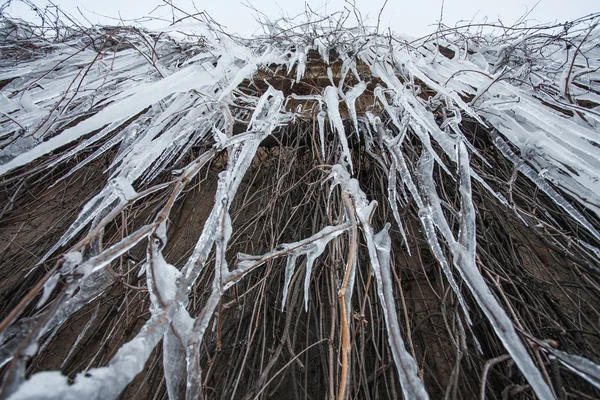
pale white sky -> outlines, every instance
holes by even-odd
[[[127,20],[150,15],[171,20],[171,12],[169,7],[155,8],[165,3],[160,0],[53,0],[61,7],[83,21],[77,7],[83,12],[90,21],[113,24],[117,23],[94,13]],[[447,25],[452,25],[461,20],[470,20],[475,18],[475,22],[481,22],[486,15],[490,21],[502,20],[504,24],[509,25],[535,6],[538,0],[444,0],[443,22]],[[381,19],[381,28],[390,27],[394,31],[416,36],[429,34],[439,19],[442,0],[389,0]],[[258,29],[253,17],[254,11],[242,4],[242,0],[195,0],[195,5],[198,10],[205,10],[218,22],[226,26],[228,32],[249,36]],[[528,17],[535,22],[565,22],[600,10],[600,0],[542,0]],[[305,11],[305,1],[275,0],[249,0],[252,5],[273,19],[283,14],[292,16]],[[357,7],[367,19],[367,24],[376,25],[378,13],[385,0],[355,0]],[[342,10],[347,3],[343,0],[306,0],[312,9],[321,13],[330,13]],[[189,12],[195,12],[192,0],[174,0],[175,5]],[[22,3],[14,2],[9,11],[12,15],[25,15]],[[148,27],[168,26],[167,22],[152,21]],[[33,0],[39,6],[46,4],[44,0]]]

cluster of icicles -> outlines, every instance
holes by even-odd
[[[312,265],[334,238],[360,231],[367,246],[398,376],[406,399],[428,399],[414,360],[404,346],[391,285],[389,224],[377,233],[369,222],[376,202],[369,202],[353,174],[353,166],[339,104],[344,101],[356,132],[362,136],[370,155],[389,165],[389,199],[395,223],[406,241],[399,209],[411,199],[418,207],[421,226],[431,249],[460,302],[466,321],[470,323],[468,310],[450,268],[454,267],[539,399],[552,399],[552,392],[532,360],[508,316],[489,289],[476,265],[475,212],[470,192],[473,178],[507,207],[511,206],[470,167],[470,157],[480,157],[461,131],[461,116],[467,116],[495,133],[494,144],[507,158],[599,242],[600,235],[584,216],[547,183],[551,181],[600,216],[600,143],[597,132],[600,122],[599,112],[582,108],[570,119],[543,105],[528,86],[517,86],[507,78],[507,68],[495,68],[507,48],[471,45],[468,51],[448,41],[443,45],[456,51],[453,59],[440,55],[433,40],[410,46],[369,34],[349,44],[338,37],[328,41],[320,37],[306,44],[264,40],[244,45],[201,25],[192,28],[204,35],[205,46],[194,49],[189,40],[172,30],[158,40],[133,38],[131,47],[99,54],[83,42],[56,44],[48,56],[0,70],[0,81],[12,80],[0,93],[0,130],[2,143],[0,177],[79,140],[79,144],[57,156],[48,167],[56,166],[93,145],[101,144],[93,153],[68,172],[68,176],[114,147],[119,150],[107,171],[109,183],[86,204],[74,222],[42,260],[64,252],[61,268],[46,282],[42,303],[48,299],[60,274],[79,277],[71,281],[61,305],[49,318],[35,340],[64,323],[68,317],[100,295],[112,282],[104,267],[147,239],[147,261],[143,268],[151,301],[151,317],[133,339],[121,347],[107,366],[81,372],[71,385],[59,371],[40,372],[25,380],[23,365],[9,389],[13,399],[42,398],[76,399],[118,396],[141,370],[158,342],[163,339],[164,370],[169,397],[176,398],[179,385],[186,385],[186,398],[194,399],[201,395],[200,344],[222,294],[270,258],[287,257],[282,310],[299,257],[307,257],[303,300],[308,304]],[[264,66],[278,65],[295,74],[296,83],[303,79],[309,51],[315,49],[327,64],[332,49],[343,62],[339,83],[329,74],[330,84],[321,94],[301,98],[318,103],[321,152],[325,153],[325,123],[330,123],[341,144],[339,163],[330,170],[331,190],[341,190],[353,207],[344,220],[298,242],[281,244],[265,255],[238,255],[234,261],[225,257],[232,231],[229,208],[262,140],[294,117],[284,109],[288,98],[271,87],[258,98],[243,93],[236,88]],[[167,241],[166,222],[174,202],[191,179],[220,151],[228,151],[228,165],[220,174],[213,207],[191,256],[184,265],[169,265],[161,253]],[[153,221],[104,250],[95,249],[91,242],[122,209],[160,190],[170,194]],[[460,232],[455,236],[445,217],[432,175],[436,164],[460,183]],[[378,86],[374,94],[393,126],[387,129],[376,114],[357,115],[355,102],[367,88],[357,72],[357,62],[365,63],[384,86]],[[578,56],[549,48],[542,68],[529,65],[530,80],[568,86],[576,74],[559,73],[556,66]],[[194,318],[187,311],[188,296],[212,251],[215,255],[213,288],[199,316]],[[600,368],[588,360],[552,349],[545,349],[593,385],[600,387]],[[212,143],[212,148],[182,169],[173,170],[171,181],[155,184],[156,176],[179,162],[193,145]],[[588,83],[599,82],[600,46],[593,34],[579,51],[588,55]],[[409,129],[423,144],[417,172],[410,169],[401,150]],[[230,136],[231,115],[250,120],[246,133]],[[347,269],[345,303],[349,315],[356,265]],[[2,345],[0,362],[7,363],[14,353],[15,340],[25,337],[16,333],[16,339]],[[439,93],[427,102],[419,97],[415,79]],[[597,95],[573,87],[571,95],[600,103]],[[448,112],[440,125],[432,111],[439,104]],[[360,83],[349,89],[343,87],[346,74],[353,74]],[[454,166],[446,165],[432,147],[434,140]],[[254,111],[249,116],[229,105],[235,101]],[[179,53],[173,49],[179,41],[189,53]],[[450,248],[451,259],[446,258],[440,239]],[[26,351],[31,355],[40,348],[35,342]],[[522,79],[527,70],[509,71]],[[176,341],[186,343],[184,352]]]

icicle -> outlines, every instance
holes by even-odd
[[[439,93],[440,93],[451,99],[467,114],[473,118],[482,125],[486,127],[486,125],[476,112],[460,98],[456,92],[449,90],[442,85],[435,82],[428,76],[418,68],[417,68],[412,60],[405,58],[399,58],[400,52],[394,52],[393,54],[398,65],[403,64],[411,74],[423,81],[426,85],[434,89]]]
[[[399,325],[393,292],[391,285],[393,281],[389,270],[391,242],[388,232],[389,224],[375,236],[368,221],[361,220],[364,236],[367,243],[372,268],[376,278],[377,290],[382,306],[387,329],[388,342],[390,346],[402,388],[404,398],[411,399],[428,399],[429,397],[418,374],[416,362],[405,348]]]
[[[319,131],[321,154],[324,161],[325,159],[325,120],[326,112],[324,111],[320,111],[317,116]]]
[[[455,293],[463,310],[465,316],[470,324],[470,318],[468,309],[453,276],[445,256],[438,241],[434,225],[435,218],[432,214],[432,208],[426,206],[414,182],[402,153],[397,147],[391,147],[389,150],[400,173],[404,183],[407,187],[419,209],[419,215],[429,246],[436,259],[439,263],[451,287]],[[432,161],[426,164],[429,168],[433,168],[433,156],[428,153],[424,153],[428,158],[422,157],[422,160]],[[427,196],[435,192],[435,186],[425,186],[423,188]],[[431,171],[428,169],[424,171],[420,171],[419,177],[422,179],[429,178]],[[430,182],[429,179],[420,185],[422,186]],[[385,141],[389,144],[389,138]]]
[[[570,354],[552,347],[543,342],[542,343],[543,349],[550,354],[549,358],[555,357],[557,359],[568,369],[573,373],[580,376],[600,390],[600,365],[599,365],[588,359],[577,355]]]
[[[456,241],[441,210],[440,200],[433,186],[432,174],[433,166],[433,160],[430,154],[423,152],[420,163],[420,178],[430,204],[430,214],[446,240],[453,254],[453,262],[479,305],[487,317],[501,341],[539,397],[543,399],[549,399],[553,397],[550,390],[526,350],[516,332],[511,321],[494,296],[478,270],[475,261],[475,212],[472,204],[469,167],[468,158],[463,144],[457,142],[458,148],[461,199],[460,244]]]
[[[170,94],[195,88],[201,81],[203,86],[216,83],[216,77],[209,72],[194,65],[185,68],[153,84],[142,85],[136,93],[127,98],[109,105],[94,115],[44,142],[4,164],[0,165],[0,176],[8,172],[26,164],[76,140],[81,137],[114,121],[122,121],[132,117]]]
[[[41,297],[36,306],[37,310],[38,309],[44,305],[47,301],[54,290],[59,280],[60,276],[58,273],[56,273],[50,277],[44,285],[43,288],[43,292]]]
[[[519,171],[533,182],[557,204],[567,212],[575,220],[584,227],[598,240],[600,240],[600,234],[587,220],[581,213],[565,200],[562,196],[537,174],[517,156],[512,151],[506,143],[496,134],[493,140],[497,148],[501,151],[503,155],[511,161]]]
[[[305,51],[295,50],[298,54],[298,58],[296,68],[296,83],[299,83],[304,76],[306,69],[306,55]]]
[[[307,263],[312,258],[311,264],[322,254],[328,243],[350,228],[351,222],[347,221],[339,225],[325,227],[315,234],[308,238],[292,243],[281,244],[274,250],[261,256],[253,256],[242,254],[237,255],[238,261],[235,269],[228,274],[224,279],[230,281],[224,285],[224,289],[228,289],[249,271],[276,257],[280,257],[284,255],[288,256],[285,275],[283,308],[285,306],[285,302],[289,288],[289,284],[293,275],[297,258],[302,255],[307,255]],[[306,296],[304,301],[308,301],[308,296]]]
[[[374,236],[370,221],[374,209],[377,203],[373,201],[369,203],[364,192],[360,188],[357,180],[350,178],[349,174],[340,164],[333,166],[329,179],[333,179],[332,187],[340,185],[342,189],[351,195],[354,199],[356,215],[362,227],[363,235],[367,244],[373,272],[376,277],[378,294],[381,301],[388,334],[388,342],[392,350],[393,357],[395,362],[405,398],[416,399],[429,399],[428,395],[418,375],[416,363],[410,354],[406,351],[399,327],[392,287],[392,279],[389,267],[390,260],[389,255],[391,247],[391,240],[387,231],[391,225],[387,224],[383,231]]]
[[[110,263],[132,248],[138,243],[147,237],[151,232],[154,226],[150,225],[145,225],[139,229],[99,254],[80,264],[77,268],[78,272],[79,272],[86,276],[102,268]]]
[[[288,293],[289,289],[289,285],[291,281],[293,274],[295,270],[297,256],[296,253],[291,253],[288,257],[285,270],[285,274],[283,290],[282,303],[282,311],[286,310],[285,309]]]
[[[347,106],[349,114],[354,124],[355,130],[358,137],[359,134],[358,123],[355,104],[357,98],[363,94],[366,88],[366,83],[362,81],[355,86],[351,89],[345,94],[345,102]]]
[[[328,243],[331,239],[327,237],[315,241],[311,244],[307,250],[302,249],[305,253],[307,258],[306,261],[306,273],[304,283],[304,299],[305,311],[308,311],[309,294],[310,282],[312,274],[313,265],[315,261],[324,251]]]
[[[43,262],[57,250],[68,242],[87,225],[103,210],[116,200],[118,196],[114,195],[108,186],[107,187],[87,203],[69,228],[47,253],[41,258],[39,265]]]
[[[388,176],[388,190],[389,202],[392,209],[392,212],[402,236],[404,242],[409,256],[411,255],[411,251],[402,222],[400,216],[398,209],[398,203],[396,187],[396,178],[397,168],[395,160],[392,163]]]
[[[91,137],[85,140],[73,149],[63,154],[56,160],[49,164],[49,168],[53,167],[72,157],[93,144],[96,143],[115,130],[119,128],[120,124],[118,123],[112,123]],[[114,137],[105,142],[101,147],[101,148],[95,151],[92,156],[88,157],[69,172],[71,174],[97,157],[108,149],[121,141],[126,135],[130,127],[126,127]]]
[[[381,103],[386,111],[392,122],[401,134],[404,130],[402,125],[398,119],[398,115],[399,113],[397,108],[391,106],[388,102],[383,90],[382,86],[377,86],[374,91],[375,96]]]
[[[342,153],[347,163],[349,164],[351,172],[353,171],[352,160],[343,124],[339,110],[339,102],[337,90],[334,86],[328,86],[324,91],[323,98],[327,106],[327,111],[331,126],[337,131],[342,147]]]
[[[192,286],[202,269],[215,240],[215,235],[220,223],[230,204],[256,152],[261,141],[273,131],[282,118],[280,112],[283,102],[283,94],[271,87],[261,97],[251,118],[252,124],[249,128],[256,132],[253,137],[236,146],[240,149],[235,154],[234,158],[230,160],[227,170],[219,174],[219,180],[213,209],[205,224],[202,232],[191,255],[182,270],[187,287],[187,291],[190,291]]]
[[[65,366],[69,360],[71,356],[89,329],[94,323],[96,320],[98,313],[100,309],[100,304],[97,305],[93,314],[88,321],[84,327],[78,335],[75,341],[71,347],[68,354],[63,360],[60,369],[62,370]]]
[[[187,369],[186,350],[184,345],[187,341],[176,333],[170,328],[165,332],[163,340],[163,365],[164,377],[167,389],[168,397],[171,400],[180,400],[185,398],[186,378]],[[186,329],[192,329],[190,327]]]
[[[332,86],[336,86],[335,85],[333,78],[333,75],[331,67],[328,67],[327,70],[327,75],[330,82]]]

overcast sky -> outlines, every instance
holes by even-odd
[[[542,0],[535,6],[538,0],[444,0],[443,22],[447,25],[453,25],[462,20],[470,20],[474,18],[476,22],[481,22],[485,16],[494,21],[499,19],[505,24],[510,25],[526,12],[534,9],[528,17],[534,22],[565,22],[600,10],[600,0]],[[149,15],[158,18],[171,19],[171,12],[169,7],[156,7],[165,3],[160,0],[54,0],[54,2],[83,21],[77,7],[81,10],[90,21],[113,24],[117,22],[101,17],[103,15],[128,20]],[[391,27],[393,31],[418,36],[429,33],[439,19],[442,0],[389,0],[382,15],[381,24],[383,28]],[[256,31],[257,25],[253,17],[255,12],[242,4],[248,4],[248,0],[195,0],[196,9],[206,11],[218,22],[226,26],[229,32],[247,36]],[[304,11],[304,0],[250,0],[251,5],[274,19],[283,14],[292,16]],[[368,24],[376,25],[378,13],[386,0],[356,0],[357,7],[367,19]],[[306,0],[312,9],[324,14],[342,10],[346,2],[342,0]],[[194,12],[193,0],[174,0],[175,5],[190,12]],[[24,15],[23,5],[13,1],[13,5],[9,11],[13,15]],[[145,24],[156,28],[168,25],[168,22],[153,21]],[[33,1],[38,6],[45,4],[44,0]]]

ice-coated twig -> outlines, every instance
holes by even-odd
[[[428,395],[421,380],[418,375],[416,362],[406,349],[401,335],[391,283],[392,279],[389,268],[389,255],[391,244],[387,231],[389,225],[381,232],[375,236],[371,223],[371,217],[377,202],[368,202],[356,179],[351,178],[345,168],[338,164],[332,167],[330,177],[333,181],[332,188],[340,184],[343,191],[351,195],[353,199],[356,212],[356,217],[361,226],[364,238],[367,244],[372,270],[377,280],[377,289],[381,302],[387,329],[388,342],[391,349],[403,392],[405,398],[418,399],[429,399]]]
[[[494,143],[506,158],[512,161],[516,168],[524,175],[531,180],[556,203],[567,212],[580,224],[588,230],[596,239],[600,241],[600,234],[587,220],[582,214],[569,203],[553,188],[542,178],[537,174],[515,154],[501,137],[496,134],[494,138]]]
[[[379,127],[379,131],[383,136],[388,149],[393,159],[393,165],[395,165],[406,186],[411,194],[417,205],[419,218],[423,227],[425,235],[431,250],[439,263],[451,287],[455,293],[463,310],[465,316],[469,322],[470,320],[469,312],[463,297],[454,278],[440,244],[435,231],[435,218],[433,217],[431,207],[425,204],[424,200],[419,191],[408,168],[405,158],[400,149],[388,135],[384,133],[383,128]],[[426,197],[435,187],[430,185],[423,188]],[[429,174],[422,177],[428,178]],[[424,181],[429,184],[429,180]]]
[[[391,242],[388,231],[389,223],[380,232],[375,235],[367,221],[361,221],[370,256],[373,272],[376,278],[378,295],[381,301],[388,333],[388,340],[397,369],[405,398],[418,399],[430,399],[418,375],[416,362],[406,349],[401,334],[392,287],[393,279],[390,270],[390,258]]]
[[[279,257],[288,256],[288,262],[286,269],[290,267],[291,271],[289,281],[293,272],[293,268],[296,266],[289,261],[292,257],[295,259],[301,255],[308,254],[315,249],[314,244],[318,242],[321,247],[326,245],[332,240],[350,228],[350,222],[346,222],[333,226],[328,226],[311,236],[297,242],[282,244],[272,251],[261,256],[252,256],[244,254],[239,254],[235,269],[229,273],[224,282],[224,288],[229,288],[245,275],[256,268],[268,261]],[[289,283],[288,279],[285,280]]]
[[[504,28],[501,38],[480,32],[474,37],[441,25],[434,36],[417,39],[372,33],[364,26],[348,29],[326,17],[322,22],[288,26],[285,19],[269,24],[269,35],[247,40],[224,34],[207,23],[194,24],[194,34],[179,25],[152,32],[141,29],[96,27],[69,37],[57,32],[55,42],[44,33],[22,38],[19,24],[1,25],[3,54],[12,55],[13,41],[27,44],[24,58],[3,57],[0,61],[0,172],[5,187],[18,186],[7,213],[20,208],[18,192],[32,182],[44,184],[49,175],[55,188],[69,177],[80,179],[86,168],[104,170],[108,184],[87,191],[88,201],[39,262],[39,266],[55,255],[60,260],[21,300],[0,325],[0,361],[8,376],[2,394],[14,398],[116,398],[144,367],[152,351],[162,338],[164,378],[169,399],[202,397],[201,348],[223,294],[270,260],[287,256],[282,291],[282,310],[304,292],[304,309],[308,309],[314,262],[348,231],[349,249],[338,297],[341,310],[332,308],[341,342],[323,338],[294,355],[294,345],[287,343],[292,358],[277,374],[267,376],[281,353],[277,349],[262,370],[256,397],[293,361],[311,347],[329,340],[330,397],[335,394],[334,376],[339,375],[338,397],[343,398],[355,387],[348,384],[357,362],[352,359],[353,298],[360,255],[368,253],[392,357],[406,398],[427,398],[414,357],[404,346],[394,293],[396,283],[389,223],[376,235],[374,225],[387,222],[374,215],[377,202],[367,200],[364,177],[377,176],[383,183],[375,196],[388,197],[391,212],[409,254],[413,222],[420,223],[420,232],[460,305],[462,313],[455,323],[457,366],[450,379],[457,377],[471,318],[463,293],[466,287],[539,399],[551,398],[552,392],[542,376],[542,359],[533,361],[506,311],[482,276],[481,243],[475,227],[479,220],[471,186],[473,180],[499,206],[511,207],[526,225],[512,199],[517,172],[509,182],[510,205],[503,196],[504,174],[486,173],[497,167],[514,167],[527,178],[527,189],[541,189],[560,209],[560,219],[544,204],[541,228],[568,230],[564,251],[577,262],[577,253],[595,262],[600,234],[593,214],[600,215],[600,113],[600,59],[597,14],[549,35],[547,28]],[[301,241],[283,244],[260,256],[241,255],[229,265],[226,252],[240,243],[232,233],[232,205],[253,162],[262,157],[261,143],[289,120],[310,117],[320,142],[313,154],[320,155],[319,169],[333,162],[331,191],[340,185],[342,196],[328,196],[327,212],[345,212],[344,222],[321,222]],[[79,373],[71,383],[59,372],[39,372],[25,380],[26,361],[52,341],[70,316],[117,284],[129,285],[110,265],[147,239],[149,245],[138,277],[145,273],[146,287],[150,301],[150,318],[134,338],[120,347],[107,366]],[[167,225],[176,201],[204,165],[218,153],[228,164],[211,167],[220,171],[214,203],[189,259],[181,266],[166,262]],[[546,355],[600,389],[600,373],[593,361],[554,348],[520,331]],[[212,253],[215,262],[202,304],[188,304]],[[125,216],[140,209],[142,198],[158,202],[153,222]],[[290,289],[299,257],[306,256],[306,272],[301,290]],[[84,327],[64,361],[65,366],[93,322],[93,317]],[[349,121],[360,138],[350,149],[347,128]],[[122,231],[109,239],[103,235],[117,225],[123,214]],[[289,341],[289,322],[296,313],[288,310],[283,340]],[[35,301],[43,288],[37,311],[21,316]],[[319,102],[311,116],[302,106],[309,101]],[[301,103],[295,112],[286,108],[291,98]],[[56,294],[61,277],[66,279],[66,289]],[[359,245],[357,230],[361,229],[366,249]],[[196,151],[205,153],[182,168]],[[356,395],[362,395],[359,378]],[[412,221],[408,212],[418,210]],[[446,193],[456,183],[455,193]]]
[[[116,398],[138,373],[141,372],[149,355],[162,337],[167,327],[166,321],[170,319],[173,309],[171,308],[154,314],[141,330],[136,337],[121,347],[106,367],[90,369],[77,375],[73,384],[69,384],[68,378],[57,371],[36,373],[23,383],[10,398],[18,400],[50,398],[74,400],[84,398],[88,399],[103,398]]]
[[[460,190],[461,198],[460,230],[458,243],[453,236],[445,218],[440,213],[439,199],[436,192],[431,189],[428,193],[428,199],[432,205],[431,210],[437,210],[434,214],[434,220],[445,238],[453,254],[453,261],[463,280],[466,283],[478,304],[492,325],[496,333],[539,397],[545,399],[552,399],[553,395],[550,389],[528,354],[511,321],[494,296],[476,266],[475,255],[476,238],[475,231],[475,212],[472,201],[469,165],[469,161],[464,144],[458,140],[457,145],[457,157],[459,161]],[[433,171],[433,159],[426,151],[421,158],[420,177],[431,182],[431,175]]]

